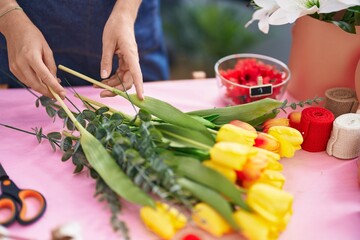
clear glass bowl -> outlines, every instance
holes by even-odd
[[[288,66],[284,63],[274,58],[267,56],[256,54],[243,53],[245,54],[235,54],[224,57],[217,61],[215,65],[215,71],[220,95],[227,105],[235,105],[247,103],[266,98],[271,98],[279,100],[283,97],[284,94],[291,75]]]

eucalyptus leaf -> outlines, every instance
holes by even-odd
[[[54,108],[50,106],[46,106],[45,108],[46,110],[46,114],[47,112],[48,116],[52,117],[51,118],[55,116],[57,112]]]
[[[53,139],[60,140],[62,137],[61,133],[57,132],[51,132],[47,134],[47,137],[51,139]]]
[[[107,107],[102,107],[98,109],[94,112],[99,115],[100,115],[105,113],[109,111],[109,108]]]

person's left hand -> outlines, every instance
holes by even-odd
[[[132,0],[133,1],[117,1],[111,14],[104,28],[102,41],[103,43],[101,65],[101,78],[108,78],[102,82],[108,85],[114,87],[123,91],[131,88],[134,83],[138,98],[142,100],[144,99],[143,94],[143,79],[139,62],[138,50],[134,30],[134,24],[139,4]],[[109,78],[108,77],[112,71],[112,62],[114,54],[118,56],[119,66],[114,75]],[[107,90],[105,90],[100,93],[100,97],[106,97],[115,96],[115,94]]]

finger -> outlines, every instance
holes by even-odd
[[[127,59],[128,67],[129,65],[129,70],[131,74],[138,98],[141,100],[144,100],[143,89],[143,78],[139,62],[137,55],[133,54],[132,55],[132,56]]]
[[[112,61],[114,54],[115,49],[115,45],[114,43],[110,43],[104,40],[103,41],[102,53],[101,64],[101,72],[100,74],[102,79],[107,78],[110,76],[112,68]]]
[[[104,98],[105,97],[113,97],[117,95],[112,92],[108,90],[103,90],[105,91],[100,92],[100,97]]]
[[[59,84],[57,80],[51,73],[44,63],[41,58],[35,58],[31,63],[30,65],[32,69],[33,69],[40,81],[42,81],[47,87],[51,87],[54,92],[58,94],[61,98],[65,98],[66,93],[63,87]]]
[[[50,92],[46,85],[41,82],[38,78],[36,74],[30,66],[23,65],[21,75],[24,83],[29,87],[35,91],[40,93],[45,96],[52,98],[53,98],[53,96]]]
[[[108,79],[107,82],[111,84],[116,84],[112,86],[119,90],[124,91],[129,89],[132,87],[133,83],[132,77],[130,72],[128,70],[124,75],[124,77],[121,84],[120,80],[121,81],[122,80],[118,79],[116,81],[113,79]],[[117,95],[112,92],[107,90],[105,90],[100,93],[100,97],[112,97]]]
[[[56,77],[57,68],[55,62],[52,51],[49,49],[48,49],[44,51],[44,53],[43,57],[44,63],[47,67],[52,75],[55,77]],[[59,79],[57,79],[58,81],[59,83]]]

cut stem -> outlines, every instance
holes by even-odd
[[[96,80],[78,72],[71,69],[62,65],[59,65],[58,67],[59,69],[69,73],[82,79],[86,81],[96,85],[102,88],[110,91],[114,93],[115,94],[120,95],[123,97],[127,96],[125,94],[125,93],[117,89],[102,83]]]

